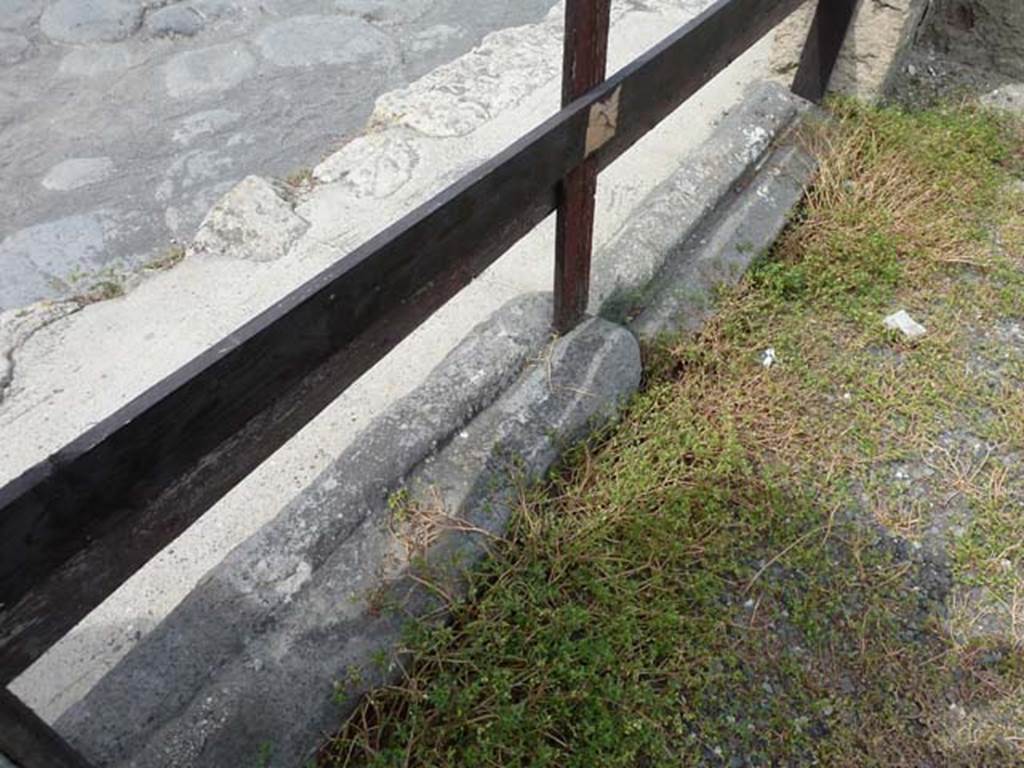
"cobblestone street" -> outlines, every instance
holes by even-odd
[[[214,202],[248,173],[287,176],[312,166],[346,139],[360,132],[377,96],[402,85],[465,52],[492,30],[539,20],[554,0],[437,0],[19,0],[1,0],[0,5],[0,187],[0,311],[86,290],[97,280],[161,258],[180,241],[187,241]]]

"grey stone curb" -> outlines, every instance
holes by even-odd
[[[775,82],[758,82],[749,87],[742,104],[722,121],[715,133],[698,148],[681,168],[652,192],[614,239],[594,257],[591,311],[607,318],[622,321],[635,312],[646,288],[654,279],[670,254],[674,253],[723,201],[735,196],[735,187],[745,188],[778,137],[810,106]]]
[[[418,389],[387,410],[314,483],[273,520],[224,559],[150,636],[56,724],[100,764],[113,764],[140,749],[153,725],[169,718],[188,705],[198,688],[256,639],[274,628],[277,612],[286,608],[297,592],[407,474],[509,386],[530,358],[539,354],[549,336],[550,298],[535,294],[516,299],[471,333]]]
[[[612,419],[641,383],[640,345],[631,331],[606,319],[591,318],[565,338],[549,343],[550,298],[532,294],[512,302],[472,331],[419,388],[387,410],[300,495],[259,532],[234,550],[173,612],[56,724],[59,731],[100,767],[300,766],[368,689],[385,681],[395,672],[372,661],[393,656],[407,621],[443,610],[437,592],[424,588],[420,568],[452,598],[462,595],[466,572],[483,556],[492,537],[503,534],[520,483],[543,477],[565,448]],[[755,253],[772,242],[799,198],[814,165],[794,143],[772,144],[805,106],[777,86],[761,86],[692,163],[655,191],[639,214],[597,258],[592,304],[631,324],[645,338],[704,317],[715,285],[738,277]],[[710,184],[720,205],[689,205],[706,196]],[[403,490],[402,515],[392,507],[398,490]],[[754,143],[747,131],[764,131]]]
[[[789,135],[771,154],[753,181],[737,194],[726,196],[719,208],[691,233],[684,243],[672,252],[629,320],[629,327],[643,340],[652,340],[666,333],[697,332],[713,310],[714,294],[722,287],[736,284],[754,260],[767,252],[781,233],[817,168],[817,162],[793,135]]]
[[[101,766],[220,766],[257,764],[261,745],[270,744],[272,766],[297,765],[356,701],[363,686],[352,688],[340,702],[333,700],[334,683],[352,677],[372,686],[387,674],[371,662],[378,652],[394,649],[408,618],[436,607],[436,599],[409,574],[410,563],[420,562],[415,521],[398,529],[383,479],[400,477],[405,458],[401,423],[389,418],[367,430],[381,439],[374,453],[341,457],[308,491],[257,537],[236,550],[200,587],[57,724],[73,743]],[[538,357],[512,386],[431,457],[429,444],[420,443],[421,460],[406,481],[416,503],[431,506],[443,533],[422,555],[432,562],[469,567],[484,553],[486,534],[500,535],[510,511],[514,478],[537,479],[552,465],[564,447],[611,418],[640,384],[641,364],[638,342],[625,328],[593,318]],[[457,350],[435,375],[458,378],[465,355]],[[535,299],[529,309],[546,327],[551,309]],[[398,609],[380,613],[375,604],[382,587]],[[473,334],[494,337],[494,319]],[[331,529],[330,544],[312,533]],[[495,320],[508,322],[507,307]],[[445,532],[444,520],[460,522]],[[468,525],[478,533],[458,531]]]

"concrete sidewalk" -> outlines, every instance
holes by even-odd
[[[124,297],[91,305],[55,304],[1,317],[0,326],[8,368],[0,408],[0,482],[16,476],[373,235],[552,114],[558,108],[563,5],[557,5],[541,23],[492,34],[478,48],[407,87],[379,98],[367,132],[317,167],[314,183],[295,191],[256,177],[246,180],[213,210],[186,260],[146,281]],[[554,222],[549,219],[400,346],[90,616],[11,687],[50,721],[78,699],[193,588],[207,570],[279,512],[329,464],[376,413],[418,384],[466,332],[504,302],[528,291],[551,289]],[[661,224],[641,238],[669,246],[702,216],[771,141],[782,115],[750,109],[726,131],[717,130],[723,115],[738,104],[747,86],[767,74],[768,39],[738,61],[601,176],[595,242],[607,245],[641,206]],[[652,0],[642,3],[614,2],[610,70],[617,69],[708,6],[707,0]],[[654,271],[658,265],[627,260],[625,251],[604,251],[595,262],[595,298],[602,300]],[[670,205],[648,195],[672,178]]]

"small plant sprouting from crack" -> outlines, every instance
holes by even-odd
[[[297,191],[311,188],[315,183],[315,179],[312,168],[302,168],[295,171],[285,178],[286,185],[293,190]]]
[[[92,286],[85,292],[77,297],[77,300],[84,305],[96,303],[109,300],[123,296],[126,292],[124,281],[121,279],[114,278],[99,281]]]
[[[146,264],[145,269],[153,271],[165,271],[175,266],[183,260],[186,254],[186,249],[181,244],[173,244],[162,253]]]

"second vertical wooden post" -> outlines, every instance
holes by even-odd
[[[791,90],[797,95],[819,104],[824,97],[856,10],[858,0],[819,0]]]
[[[588,307],[595,197],[598,170],[595,158],[589,157],[566,176],[562,183],[557,214],[554,295],[554,328],[560,333],[567,332],[577,325]],[[567,0],[564,48],[562,102],[564,107],[604,80],[606,71],[610,10],[610,0]]]

